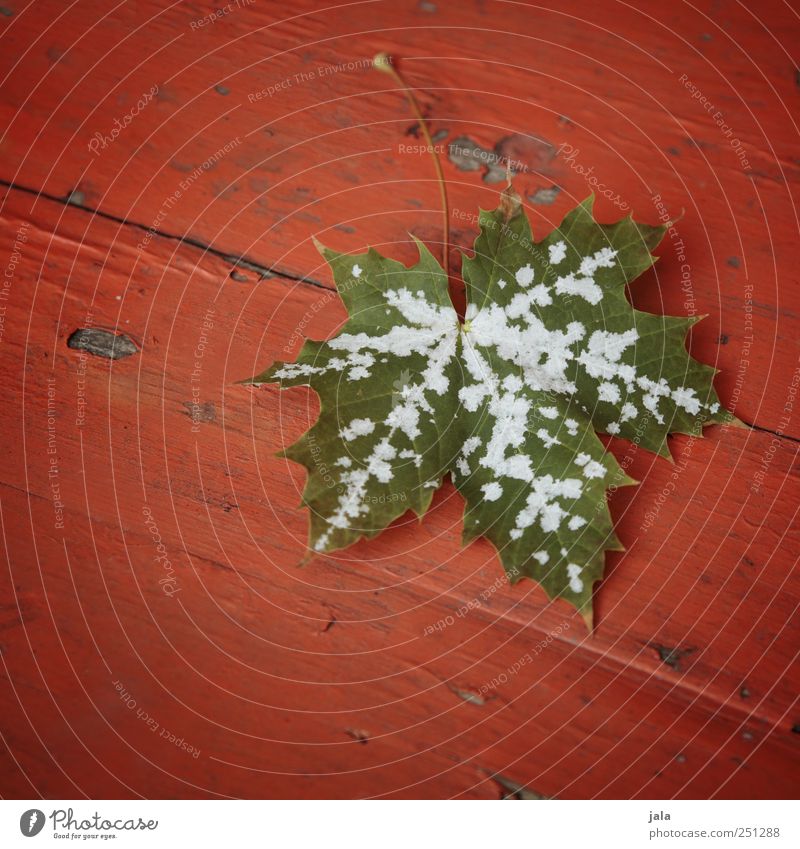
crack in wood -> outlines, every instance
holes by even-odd
[[[67,197],[60,197],[13,182],[0,179],[0,185],[10,190],[17,191],[89,213],[99,218],[149,233],[202,251],[237,267],[255,272],[263,279],[278,277],[331,291],[337,291],[332,287],[310,277],[295,275],[266,266],[244,255],[238,255],[229,253],[189,236],[174,234],[141,224],[89,206],[84,203],[81,197],[77,203],[75,191],[71,192]]]

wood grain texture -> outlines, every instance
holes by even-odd
[[[205,4],[46,3],[14,4],[0,21],[0,104],[0,243],[10,282],[1,298],[0,382],[6,454],[0,473],[3,566],[0,617],[0,794],[9,797],[499,797],[498,773],[543,795],[566,798],[793,797],[800,786],[798,678],[798,356],[796,81],[791,51],[798,18],[786,4],[716,4],[712,12],[647,2],[638,10],[607,0],[549,10],[517,3],[362,3],[319,9],[316,3],[254,3],[198,28]],[[305,472],[274,455],[315,420],[317,400],[303,390],[252,389],[235,384],[277,358],[291,358],[305,335],[324,339],[345,317],[311,236],[349,252],[371,244],[401,260],[411,259],[410,231],[436,248],[441,232],[437,190],[401,94],[365,62],[381,48],[400,55],[443,146],[464,135],[523,164],[514,183],[525,198],[556,184],[555,202],[528,204],[539,236],[589,193],[587,168],[618,202],[598,194],[598,217],[609,222],[630,210],[648,223],[684,211],[655,268],[630,288],[635,306],[657,312],[708,314],[689,340],[694,356],[717,366],[720,397],[754,429],[710,428],[704,440],[673,439],[674,466],[614,439],[608,445],[642,485],[615,493],[611,508],[627,552],[612,556],[596,597],[598,628],[590,638],[566,605],[549,603],[531,581],[509,588],[488,542],[460,548],[462,501],[448,482],[421,524],[403,518],[376,540],[301,565],[308,519],[298,507]],[[468,248],[475,230],[470,214],[495,202],[498,187],[447,162],[454,247]],[[66,346],[72,332],[87,325],[131,337],[139,351],[114,362]],[[155,84],[159,92],[104,149],[88,149]],[[745,168],[720,119],[745,150]]]

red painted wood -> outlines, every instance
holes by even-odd
[[[0,20],[3,127],[0,217],[5,269],[20,231],[26,235],[6,301],[0,354],[1,420],[10,454],[0,473],[3,555],[0,792],[7,796],[499,796],[495,771],[550,797],[792,796],[798,787],[797,620],[797,414],[786,408],[798,360],[796,236],[792,42],[797,20],[785,4],[766,4],[756,12],[723,3],[714,18],[653,3],[638,11],[609,2],[548,12],[519,4],[360,4],[323,12],[301,2],[290,21],[277,3],[259,3],[195,30],[204,7],[142,3],[115,10],[91,1],[72,8],[41,1]],[[627,551],[612,557],[596,598],[598,628],[590,639],[566,606],[548,604],[534,583],[503,586],[499,563],[486,542],[459,549],[461,500],[447,484],[422,524],[402,521],[375,540],[300,567],[307,520],[297,506],[305,473],[273,455],[313,421],[317,403],[304,390],[245,389],[234,382],[298,349],[302,332],[321,339],[345,317],[309,239],[313,234],[347,251],[374,244],[402,259],[410,258],[409,229],[435,246],[441,227],[429,161],[400,149],[412,120],[387,77],[362,68],[295,82],[294,74],[372,56],[379,49],[397,50],[437,129],[491,146],[505,136],[530,134],[580,150],[576,156],[541,157],[542,145],[517,139],[512,155],[531,167],[515,181],[525,196],[555,183],[563,188],[553,205],[530,204],[534,225],[541,234],[590,190],[574,164],[589,168],[645,221],[658,220],[657,193],[673,215],[686,210],[656,269],[631,287],[635,305],[656,311],[709,313],[690,340],[695,355],[719,367],[719,394],[754,429],[710,428],[704,440],[674,439],[675,467],[614,440],[611,447],[642,485],[616,494],[611,506]],[[457,212],[493,204],[497,188],[448,164],[455,245],[468,247],[475,227]],[[66,338],[88,319],[129,334],[141,350],[113,363],[66,348]],[[156,83],[160,92],[98,156],[86,147]],[[683,73],[724,116],[747,151],[746,169],[712,117],[679,79]],[[280,273],[235,280],[222,254],[241,254]],[[167,200],[208,157],[240,138],[166,210]],[[53,389],[57,477],[49,477],[48,387]],[[148,505],[173,570],[161,565],[142,510]],[[216,253],[144,231],[165,210],[159,230],[210,245]],[[674,669],[660,660],[656,645],[691,649]],[[187,403],[213,404],[194,433]],[[54,480],[64,503],[63,529],[55,527]],[[621,210],[601,196],[598,215],[611,221]],[[250,102],[249,95],[288,79],[288,87]],[[682,263],[690,265],[691,297],[682,288]],[[86,210],[57,201],[71,192]]]

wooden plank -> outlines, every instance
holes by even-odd
[[[182,3],[166,7],[151,0],[110,13],[102,4],[84,2],[78,14],[46,0],[0,21],[18,49],[0,56],[4,85],[1,178],[209,245],[297,276],[328,279],[310,240],[314,234],[344,250],[376,244],[408,259],[407,230],[435,243],[442,235],[430,164],[415,151],[408,108],[387,77],[367,67],[378,48],[406,57],[404,71],[419,91],[435,132],[448,132],[443,144],[466,135],[490,149],[507,138],[506,153],[525,168],[516,180],[525,197],[554,184],[563,189],[552,206],[531,205],[537,231],[543,234],[592,189],[588,178],[598,177],[598,213],[607,221],[630,209],[647,222],[685,211],[673,238],[662,247],[658,278],[636,288],[635,303],[645,309],[710,315],[693,335],[695,353],[720,368],[719,388],[743,420],[799,437],[798,419],[783,410],[798,361],[796,248],[797,214],[790,195],[799,177],[793,153],[797,129],[787,105],[797,94],[789,53],[798,20],[788,5],[772,0],[755,12],[732,2],[720,3],[714,19],[689,6],[668,9],[654,2],[623,12],[611,0],[595,3],[590,9],[549,11],[519,3],[436,4],[434,11],[407,0],[376,10],[356,4],[295,3],[289,18],[276,2],[256,3],[200,27],[201,10]],[[448,164],[455,242],[467,247],[473,231],[459,214],[495,204],[497,187]],[[106,137],[127,115],[132,119],[116,139],[89,148],[98,135]],[[137,102],[155,85],[159,92],[140,109]]]

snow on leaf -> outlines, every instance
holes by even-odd
[[[306,341],[295,363],[278,363],[248,382],[311,386],[322,399],[319,420],[286,454],[310,471],[303,502],[310,508],[310,547],[327,552],[377,534],[409,508],[421,517],[448,471],[465,499],[464,543],[483,535],[495,545],[512,583],[524,576],[536,579],[551,598],[564,597],[590,620],[593,585],[602,575],[606,550],[620,548],[606,503],[607,488],[632,483],[596,433],[614,434],[668,457],[667,433],[701,434],[704,423],[734,421],[720,405],[711,383],[715,371],[689,357],[683,341],[693,319],[654,315],[633,309],[625,296],[625,286],[653,264],[652,248],[662,239],[664,228],[637,224],[630,217],[610,226],[595,222],[591,198],[569,213],[558,230],[536,243],[517,194],[509,187],[496,211],[481,211],[474,256],[462,258],[468,302],[463,325],[450,303],[445,272],[419,240],[419,261],[410,269],[375,252],[349,256],[322,248],[350,317],[338,336],[325,342]]]

